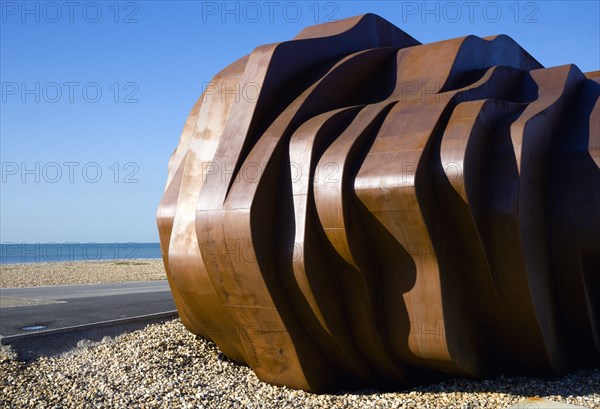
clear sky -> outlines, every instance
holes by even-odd
[[[166,181],[168,158],[176,145],[189,110],[214,74],[258,45],[292,39],[304,26],[370,12],[381,15],[423,43],[474,34],[481,36],[504,34],[511,36],[546,67],[574,63],[584,72],[600,69],[600,10],[598,1],[473,1],[439,2],[405,1],[259,1],[255,2],[145,1],[85,1],[27,2],[2,0],[0,42],[2,95],[0,124],[2,173],[0,205],[0,241],[5,242],[158,242],[154,215]]]

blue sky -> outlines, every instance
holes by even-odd
[[[507,33],[547,67],[573,63],[585,72],[600,69],[600,10],[598,1],[481,1],[433,2],[411,1],[299,1],[230,2],[168,1],[25,2],[1,1],[0,70],[2,93],[0,125],[2,174],[0,202],[0,242],[158,242],[154,216],[166,181],[168,158],[176,145],[189,110],[216,72],[259,45],[290,39],[305,26],[369,12],[381,15],[423,43],[473,34],[481,36]]]

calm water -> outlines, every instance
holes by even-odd
[[[96,243],[92,242],[84,243],[7,243],[0,244],[0,262],[4,264],[11,263],[31,263],[42,262],[109,260],[144,258],[161,258],[160,243]]]

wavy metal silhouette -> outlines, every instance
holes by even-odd
[[[472,36],[423,45],[379,16],[369,14],[307,28],[291,41],[261,46],[218,73],[192,110],[170,163],[168,181],[157,215],[166,273],[183,323],[192,332],[213,340],[229,358],[249,364],[263,381],[317,392],[373,385],[398,385],[434,377],[439,373],[480,377],[503,373],[563,373],[575,367],[599,364],[600,344],[600,72],[584,74],[574,65],[544,68],[508,36],[483,38]]]

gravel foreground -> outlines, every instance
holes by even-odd
[[[249,368],[222,359],[216,346],[211,342],[194,337],[177,319],[96,343],[81,341],[76,349],[57,357],[44,357],[27,364],[16,360],[12,352],[4,347],[0,356],[0,407],[14,408],[27,407],[45,407],[189,408],[444,408],[505,408],[527,397],[537,396],[558,402],[564,402],[591,408],[600,408],[600,369],[580,371],[562,378],[547,378],[501,377],[486,381],[476,381],[455,379],[398,393],[382,393],[370,390],[336,395],[316,395],[260,382]]]
[[[156,280],[167,279],[162,259],[126,259],[122,260],[106,260],[32,263],[16,264],[0,264],[0,287],[5,288],[11,287],[16,288],[59,285],[88,284]]]

